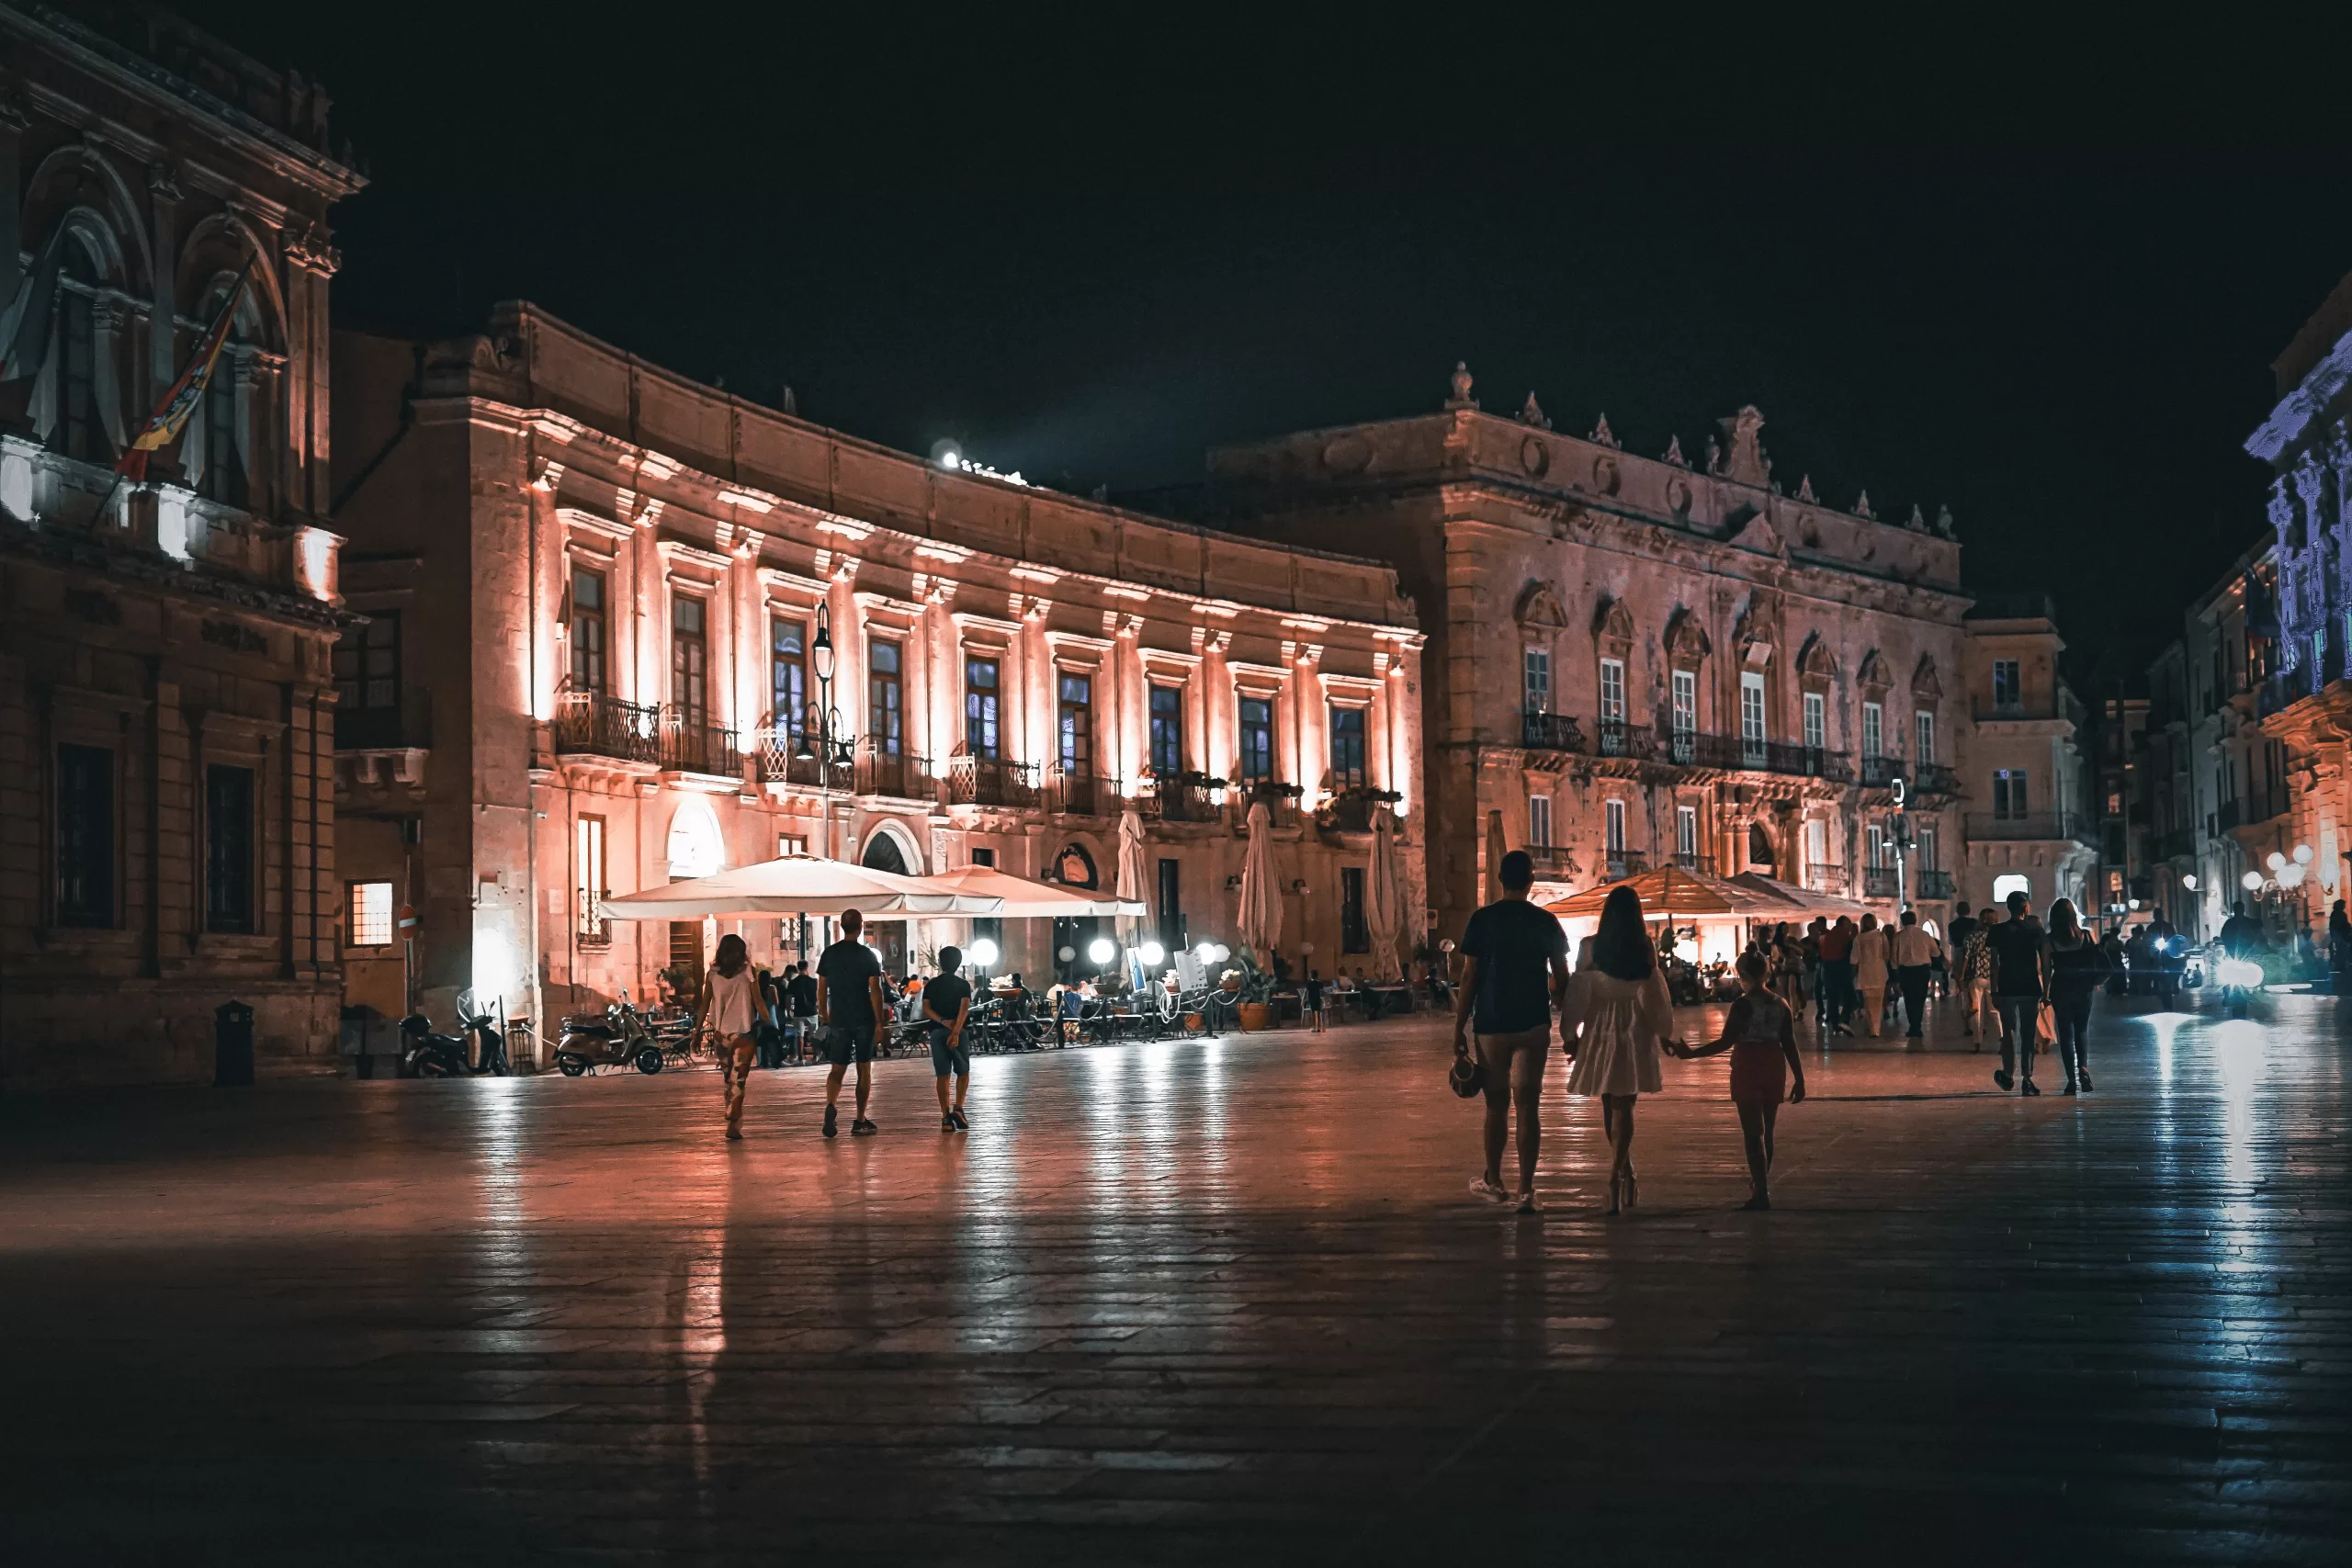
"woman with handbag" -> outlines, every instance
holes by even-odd
[[[2098,942],[2082,928],[2075,909],[2070,900],[2060,898],[2051,905],[2049,932],[2050,996],[2045,1010],[2064,1074],[2064,1095],[2090,1091],[2093,1087],[2087,1066],[2086,1033],[2094,995],[2109,975],[2107,960]]]
[[[1567,1092],[1573,1096],[1600,1096],[1612,1156],[1608,1213],[1612,1215],[1635,1207],[1639,1190],[1631,1156],[1637,1096],[1660,1091],[1659,1048],[1674,1031],[1672,1004],[1645,932],[1640,900],[1631,887],[1620,885],[1608,895],[1593,945],[1593,964],[1572,977],[1562,1019],[1562,1039],[1576,1041]]]

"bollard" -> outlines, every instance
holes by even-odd
[[[254,1080],[254,1010],[242,1002],[232,1000],[216,1009],[216,1066],[215,1087],[240,1087],[252,1085]]]

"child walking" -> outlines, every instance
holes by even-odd
[[[1801,1103],[1805,1096],[1801,1058],[1794,1043],[1792,1008],[1767,987],[1768,967],[1762,955],[1752,949],[1739,958],[1736,968],[1744,994],[1732,1004],[1721,1039],[1700,1047],[1675,1041],[1668,1048],[1685,1061],[1731,1050],[1730,1092],[1739,1117],[1754,1193],[1743,1209],[1753,1211],[1770,1210],[1769,1176],[1774,1155],[1775,1123],[1785,1089],[1788,1103]]]
[[[970,1012],[971,987],[957,975],[963,958],[960,949],[949,944],[938,952],[938,974],[922,987],[921,1007],[935,1077],[935,1086],[941,1111],[943,1134],[969,1130],[965,1108],[970,1071],[969,1055],[960,1040]],[[954,1077],[953,1100],[951,1104],[949,1079]]]

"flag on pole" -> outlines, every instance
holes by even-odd
[[[161,400],[153,412],[116,464],[117,473],[135,483],[143,481],[149,455],[176,440],[198,407],[210,381],[251,273],[252,261],[249,257],[220,306],[217,315],[195,347],[186,367]]]

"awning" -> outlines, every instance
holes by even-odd
[[[603,900],[598,912],[618,919],[690,919],[707,917],[840,915],[854,908],[868,917],[973,915],[1002,913],[1003,898],[941,886],[942,879],[911,877],[831,860],[793,856]]]
[[[1645,918],[1659,919],[1696,917],[1740,918],[1742,901],[1716,879],[1670,864],[1614,884],[1601,885],[1543,907],[1549,912],[1567,918],[1600,916],[1609,895],[1618,886],[1632,887],[1641,902]]]
[[[927,886],[973,897],[999,898],[1002,906],[992,912],[1002,918],[1063,918],[1142,916],[1148,912],[1146,904],[1091,890],[1072,889],[1028,880],[989,866],[970,865],[922,879]]]
[[[1786,918],[1792,914],[1822,915],[1833,919],[1844,915],[1858,920],[1866,912],[1862,905],[1828,894],[1816,892],[1753,872],[1744,872],[1731,879],[1734,884],[1777,901],[1785,908],[1777,914],[1769,914],[1758,918]]]

